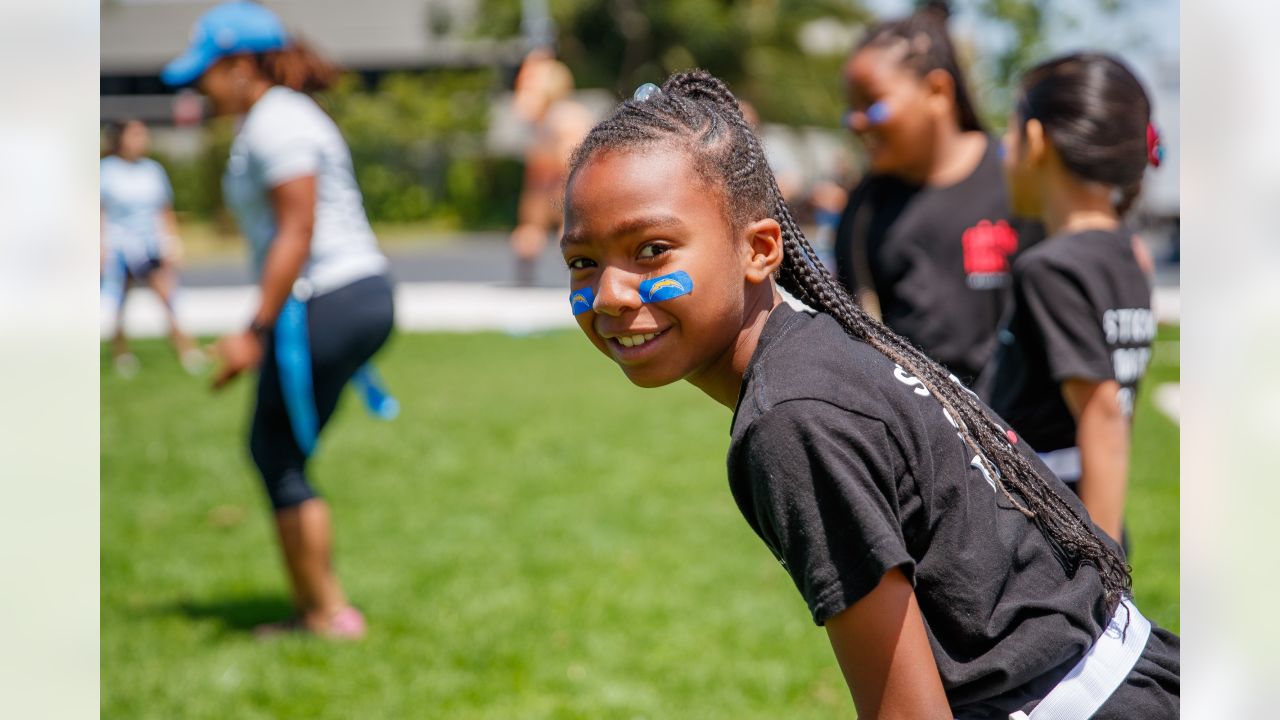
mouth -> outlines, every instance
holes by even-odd
[[[668,329],[663,329],[645,333],[632,333],[605,337],[606,342],[615,358],[621,361],[628,361],[639,360],[652,354],[660,347]]]

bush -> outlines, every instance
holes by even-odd
[[[356,73],[346,74],[336,87],[316,99],[335,120],[350,147],[356,176],[370,220],[390,222],[429,221],[445,226],[472,229],[514,226],[521,175],[520,161],[487,156],[484,146],[496,73],[489,69],[387,74],[370,89]],[[215,120],[205,125],[203,149],[194,159],[182,161],[161,157],[175,188],[175,209],[204,219],[227,220],[221,196],[221,180],[234,131],[229,121]]]

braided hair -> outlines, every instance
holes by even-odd
[[[1039,526],[1070,573],[1086,563],[1100,573],[1109,607],[1113,609],[1131,587],[1130,570],[1123,560],[1098,537],[1090,522],[1065,501],[1014,446],[1004,430],[966,387],[916,347],[865,313],[839,282],[828,273],[791,214],[765,158],[761,144],[743,116],[737,101],[725,84],[702,69],[673,74],[657,92],[642,100],[627,100],[590,132],[571,157],[569,179],[597,153],[658,147],[686,149],[695,170],[721,193],[728,219],[736,229],[765,216],[775,219],[781,227],[784,256],[776,277],[780,285],[805,304],[836,319],[850,337],[867,343],[920,380],[938,401],[1009,503]]]
[[[905,48],[904,54],[897,61],[921,78],[934,70],[942,70],[951,76],[953,82],[958,123],[962,131],[984,131],[971,97],[947,27],[947,21],[950,15],[950,3],[942,0],[931,0],[923,4],[910,16],[881,22],[869,28],[854,50],[854,55],[866,48],[886,49]]]

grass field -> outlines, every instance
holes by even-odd
[[[266,506],[244,449],[250,382],[216,397],[181,371],[163,343],[138,342],[144,372],[129,382],[114,376],[102,351],[102,711],[105,718],[852,718],[852,707],[821,628],[814,627],[789,579],[741,519],[728,491],[724,465],[730,414],[685,384],[650,392],[634,388],[576,333],[523,338],[494,335],[398,335],[380,358],[380,368],[403,403],[403,415],[390,425],[367,418],[349,395],[319,449],[312,478],[333,505],[339,573],[372,625],[366,642],[337,645],[303,638],[256,642],[247,630],[288,613],[284,577],[269,528]],[[1150,407],[1148,382],[1139,408],[1131,517],[1137,601],[1149,617],[1178,628],[1178,428]],[[1177,380],[1176,352],[1157,356],[1153,380]]]

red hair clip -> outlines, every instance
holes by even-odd
[[[1164,149],[1160,141],[1160,137],[1158,132],[1153,124],[1149,122],[1146,128],[1147,158],[1150,165],[1154,167],[1159,167],[1164,156]]]

